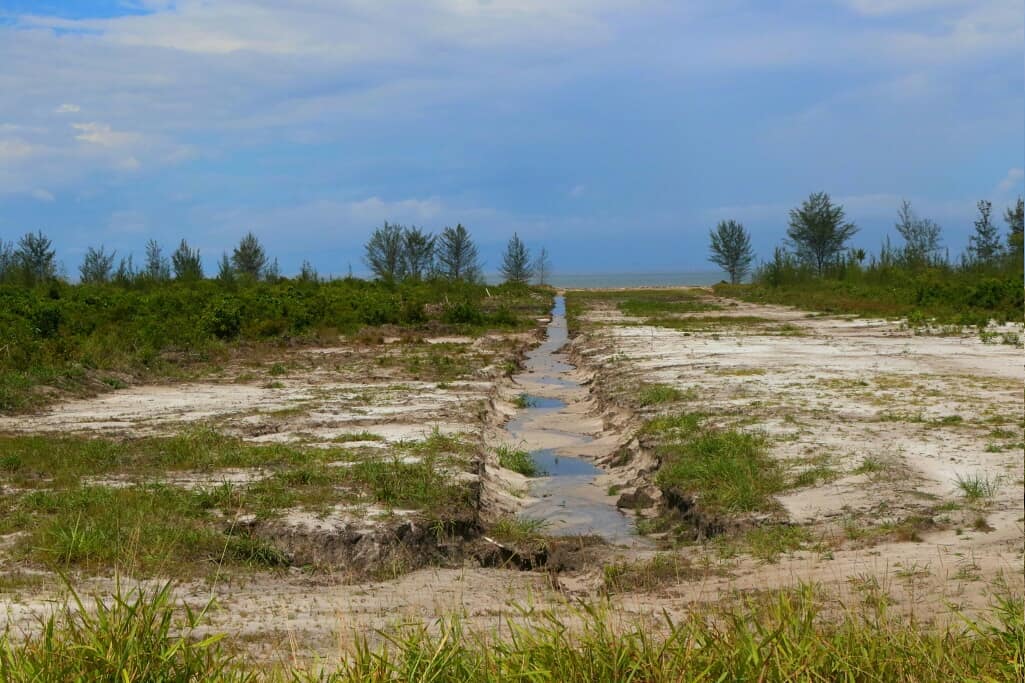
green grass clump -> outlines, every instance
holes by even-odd
[[[263,541],[229,535],[209,517],[211,498],[202,493],[169,486],[154,485],[117,488],[85,486],[59,492],[37,491],[21,496],[16,503],[11,521],[20,522],[26,532],[15,544],[15,553],[26,559],[64,569],[75,568],[93,572],[116,570],[146,574],[162,573],[189,574],[218,562],[261,568],[287,564],[284,556]]]
[[[756,558],[769,563],[776,563],[782,555],[800,549],[811,540],[811,533],[803,527],[781,524],[754,527],[739,536],[730,538],[723,537],[717,540],[720,553],[726,557],[731,557],[740,552],[745,552]]]
[[[534,477],[542,474],[529,452],[521,449],[515,449],[504,445],[498,447],[496,451],[499,461],[501,467],[512,470],[528,477]]]
[[[688,559],[672,553],[660,553],[648,560],[617,562],[605,565],[603,569],[603,589],[608,594],[630,591],[650,591],[664,586],[691,580],[705,576],[707,572],[694,566]]]
[[[641,390],[638,396],[638,403],[643,407],[658,405],[684,400],[691,400],[696,398],[696,392],[692,389],[685,391],[681,391],[675,387],[663,384],[650,384],[644,386]]]
[[[695,496],[707,510],[728,512],[749,512],[774,509],[776,504],[772,495],[786,488],[786,480],[779,465],[767,455],[766,440],[761,435],[729,430],[702,429],[695,434],[663,443],[657,451],[662,463],[655,479],[663,489],[675,488]]]
[[[992,477],[985,474],[961,475],[956,475],[956,484],[967,501],[972,503],[990,499],[994,497],[998,491],[1002,482],[999,476]]]

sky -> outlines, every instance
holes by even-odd
[[[505,243],[515,231],[532,249],[547,247],[555,270],[566,273],[708,270],[708,230],[729,217],[744,222],[762,259],[784,238],[789,210],[815,191],[827,191],[860,229],[852,244],[875,251],[892,229],[901,198],[939,224],[952,255],[964,249],[979,199],[989,199],[999,213],[1025,191],[1025,8],[1020,0],[306,0],[78,0],[0,0],[0,240],[40,230],[52,239],[71,278],[88,246],[100,246],[139,258],[151,237],[171,251],[183,237],[200,249],[208,269],[248,231],[253,231],[288,275],[306,258],[322,273],[363,272],[362,244],[384,220],[437,230],[461,222],[473,233],[488,271],[496,269]]]

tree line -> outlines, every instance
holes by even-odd
[[[387,282],[417,281],[431,279],[477,283],[483,280],[483,266],[477,247],[468,231],[462,224],[444,228],[437,236],[414,226],[410,227],[386,223],[374,230],[364,247],[364,261],[376,279]],[[549,254],[543,246],[535,257],[515,232],[507,244],[499,271],[505,283],[526,285],[536,279],[539,284],[547,285],[551,274],[551,264]]]
[[[819,278],[851,264],[862,264],[867,257],[863,249],[848,249],[847,244],[859,228],[847,219],[843,205],[834,204],[826,192],[816,192],[791,211],[784,244],[774,250],[773,260],[762,267],[761,274],[771,281],[773,273],[786,268],[802,268]],[[977,203],[978,213],[966,252],[961,256],[960,269],[965,270],[992,271],[1007,267],[1021,269],[1023,258],[1023,224],[1025,220],[1025,203],[1020,197],[1014,206],[1007,208],[1003,217],[1007,227],[1006,236],[1002,235],[992,216],[992,203],[984,199]],[[895,227],[904,244],[894,248],[887,237],[878,256],[873,256],[869,267],[898,267],[914,270],[932,266],[952,267],[949,256],[942,247],[941,227],[930,219],[918,216],[906,199],[898,209]],[[710,260],[728,273],[732,284],[738,284],[751,273],[755,257],[748,232],[740,222],[725,219],[710,231]]]
[[[376,279],[389,283],[442,279],[455,282],[480,283],[483,279],[483,265],[469,231],[462,225],[444,228],[438,236],[416,227],[406,227],[385,222],[383,226],[374,230],[364,247],[364,261]],[[79,268],[79,281],[84,284],[135,284],[144,282],[197,281],[205,278],[200,250],[183,239],[169,256],[155,239],[146,243],[143,261],[137,265],[131,254],[118,258],[116,251],[107,251],[104,246],[88,247]],[[40,231],[26,234],[15,243],[0,241],[0,283],[33,285],[61,278],[53,242]],[[251,232],[247,232],[229,254],[222,253],[214,279],[227,284],[242,282],[273,281],[281,278],[278,261],[269,257],[259,239]],[[547,285],[551,274],[551,261],[547,250],[543,246],[535,257],[515,233],[507,245],[500,271],[505,282],[527,284],[536,279],[542,285]],[[316,281],[320,277],[309,261],[303,261],[297,280]]]

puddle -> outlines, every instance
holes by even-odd
[[[560,397],[576,394],[583,398],[587,393],[571,375],[575,368],[559,351],[568,341],[564,298],[557,295],[544,342],[527,354],[524,372],[516,376],[515,380],[528,389],[524,396],[526,405],[505,428],[519,447],[526,448],[545,475],[531,481],[529,494],[539,500],[523,509],[522,516],[547,521],[547,532],[556,535],[597,534],[614,543],[633,543],[637,540],[632,521],[620,512],[596,480],[603,473],[589,459],[572,456],[574,448],[591,443],[594,439],[582,430],[581,413],[572,411],[573,402]]]
[[[566,402],[557,398],[542,397],[525,394],[522,399],[527,408],[540,409],[556,409],[566,407]]]
[[[557,455],[553,449],[542,449],[531,452],[531,457],[541,472],[550,477],[577,476],[586,476],[595,477],[602,474],[601,470],[584,459]]]

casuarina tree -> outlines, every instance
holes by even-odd
[[[385,222],[383,227],[375,229],[365,246],[364,262],[377,279],[387,282],[394,282],[403,279],[405,274],[404,243],[404,232],[401,226]]]
[[[530,282],[534,271],[529,252],[522,240],[514,233],[513,237],[509,240],[500,270],[505,281],[509,283],[526,284]]]
[[[167,258],[163,256],[163,252],[158,242],[154,238],[147,241],[145,250],[146,258],[146,263],[144,272],[146,277],[151,280],[160,282],[170,279],[171,265]]]
[[[534,262],[534,271],[538,284],[544,286],[548,284],[552,273],[552,266],[549,251],[542,245]]]
[[[992,203],[986,200],[980,200],[977,204],[979,215],[974,223],[975,231],[969,238],[968,252],[973,263],[981,265],[991,265],[1002,256],[1002,245],[998,229],[991,219]]]
[[[27,233],[19,240],[17,249],[15,253],[15,259],[26,279],[31,283],[37,283],[56,278],[56,253],[52,246],[51,240],[44,236],[39,230],[36,234]]]
[[[475,282],[481,278],[481,267],[477,249],[464,225],[458,224],[455,228],[447,227],[442,231],[437,248],[437,265],[439,274],[449,280]]]
[[[116,256],[116,252],[106,253],[102,244],[99,249],[89,247],[80,266],[80,279],[81,283],[96,284],[109,282],[111,277]]]
[[[918,217],[914,212],[909,201],[903,200],[898,212],[898,221],[895,226],[905,242],[902,254],[905,262],[911,265],[920,265],[928,262],[940,248],[940,226],[930,219]]]
[[[1020,264],[1022,258],[1025,233],[1025,202],[1020,196],[1016,204],[1013,209],[1009,207],[1005,213],[1005,220],[1008,225],[1008,234],[1007,239],[1009,252],[1018,258]]]
[[[234,248],[231,258],[232,269],[239,275],[252,280],[258,280],[263,276],[268,260],[264,249],[257,238],[252,232],[248,232],[240,241],[238,246]]]
[[[171,262],[175,278],[180,281],[193,281],[203,279],[203,274],[199,248],[194,249],[190,247],[185,239],[182,239],[178,247],[172,255]]]
[[[711,252],[709,260],[716,264],[728,273],[732,284],[739,284],[749,271],[754,258],[749,235],[741,223],[733,220],[720,221],[716,228],[710,231],[710,246]]]
[[[429,275],[433,267],[436,238],[414,226],[403,230],[402,240],[403,256],[403,268],[406,279],[420,280]]]
[[[844,220],[845,214],[843,207],[839,205],[833,205],[828,194],[824,192],[813,193],[797,208],[791,210],[787,236],[798,257],[815,268],[817,274],[822,275],[827,265],[834,262],[843,250],[847,241],[858,231],[855,225]]]

